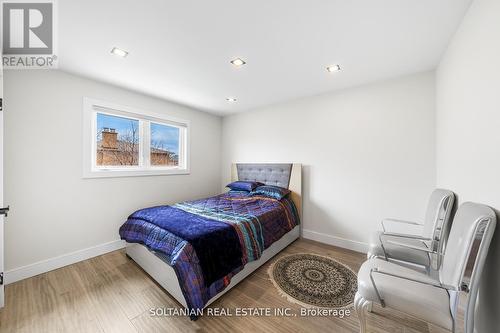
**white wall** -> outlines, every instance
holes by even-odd
[[[118,228],[134,210],[148,206],[173,202],[216,194],[220,189],[221,118],[175,104],[57,71],[34,70],[5,71],[5,160],[5,202],[12,207],[6,224],[5,249],[7,271],[61,255],[118,240]],[[191,175],[95,179],[82,179],[82,98],[86,96],[191,120]]]
[[[223,145],[222,174],[224,186],[229,180],[229,167],[231,162],[295,162],[304,164],[303,191],[304,236],[361,251],[365,250],[371,231],[378,229],[380,220],[385,217],[395,217],[422,221],[428,197],[435,185],[435,97],[434,73],[424,73],[416,75],[342,91],[298,100],[224,118],[222,139]]]
[[[498,210],[500,206],[500,0],[475,0],[442,59],[437,72],[437,186],[449,187],[458,193],[460,202],[473,201],[487,204]],[[489,257],[480,299],[481,305],[477,322],[480,333],[494,332],[498,330],[498,320],[500,316],[500,234],[498,226]]]

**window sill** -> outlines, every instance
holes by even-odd
[[[83,179],[102,178],[132,177],[156,176],[177,175],[186,175],[190,174],[189,169],[160,169],[138,170],[128,170],[106,169],[102,169],[100,170],[92,170],[90,171],[86,170],[83,175]]]

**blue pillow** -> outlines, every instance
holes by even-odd
[[[261,195],[273,198],[280,200],[287,196],[291,191],[287,189],[278,186],[270,185],[265,185],[257,187],[254,191],[251,192],[252,195]]]
[[[261,184],[263,183],[252,181],[235,181],[225,186],[227,187],[234,191],[245,191],[250,192],[254,190],[256,188],[264,184]]]
[[[249,196],[251,192],[247,191],[233,190],[231,190],[227,192],[228,196],[233,197]]]

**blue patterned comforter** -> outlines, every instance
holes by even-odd
[[[200,200],[179,203],[171,206],[160,206],[143,209],[132,214],[119,230],[121,238],[130,243],[139,243],[161,253],[175,270],[189,309],[201,309],[213,297],[226,288],[235,274],[242,270],[246,263],[259,259],[263,251],[300,223],[296,208],[291,200],[287,198],[280,200],[262,196],[250,196],[245,192],[231,192]]]

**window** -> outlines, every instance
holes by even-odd
[[[139,153],[140,149],[139,138],[139,120],[130,118],[119,117],[97,112],[96,115],[97,122],[96,133],[96,167],[112,167],[139,166]]]
[[[150,145],[150,160],[152,166],[170,166],[177,167],[179,162],[179,151],[180,129],[177,127],[151,122],[150,127],[151,138]]]
[[[188,122],[153,113],[86,98],[84,98],[84,178],[179,174],[189,173],[188,164]]]

